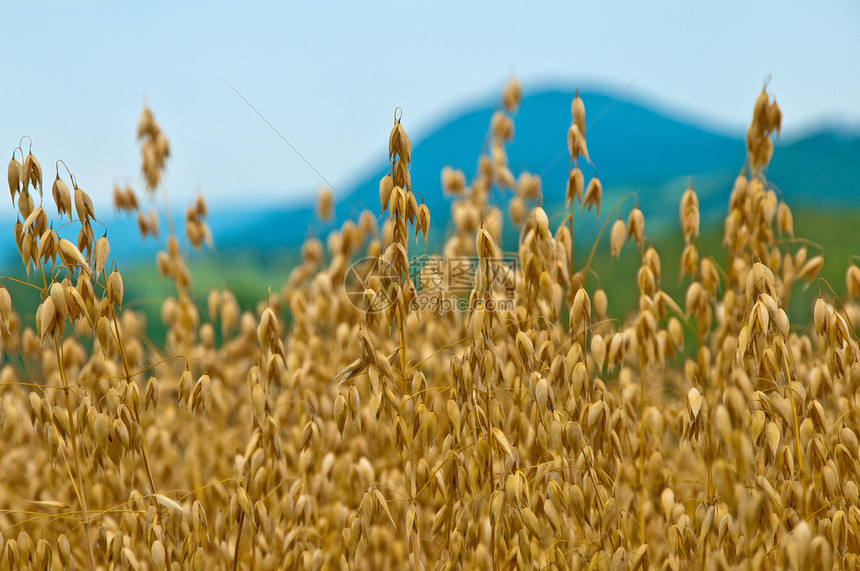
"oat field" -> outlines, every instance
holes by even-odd
[[[432,190],[411,188],[412,146],[398,111],[388,142],[389,172],[379,183],[379,212],[358,212],[322,241],[309,239],[288,282],[260,291],[256,311],[242,311],[231,290],[211,290],[205,300],[194,299],[185,243],[205,250],[211,239],[203,197],[186,210],[184,228],[159,227],[162,181],[171,148],[149,108],[138,119],[142,189],[115,188],[113,204],[165,245],[154,263],[176,291],[160,303],[167,340],[159,345],[148,339],[142,314],[123,306],[123,275],[82,181],[57,157],[36,159],[26,136],[13,151],[7,178],[17,218],[13,231],[27,279],[3,278],[0,290],[0,569],[679,569],[844,569],[860,567],[860,501],[858,451],[860,376],[858,337],[860,267],[849,265],[842,285],[822,281],[823,254],[794,233],[792,211],[765,176],[783,116],[766,88],[752,104],[745,165],[740,163],[725,215],[723,252],[702,251],[695,180],[678,205],[684,243],[680,261],[686,294],[676,300],[662,290],[661,254],[648,242],[647,205],[604,204],[600,179],[586,179],[580,167],[600,160],[588,155],[586,111],[578,95],[572,102],[566,154],[570,166],[563,213],[544,212],[541,177],[510,171],[506,154],[522,89],[512,79],[488,128],[488,144],[473,174],[446,168],[440,175],[443,190],[453,197],[450,229],[435,227],[421,196]],[[632,249],[642,262],[625,287],[639,307],[622,321],[608,317],[612,300],[596,284],[591,263]],[[820,292],[808,322],[796,322],[786,310],[792,292],[807,285]],[[578,231],[578,220],[597,215],[610,244],[575,258],[573,244],[599,244],[598,236]],[[337,197],[322,189],[316,214],[328,220]],[[516,251],[502,248],[503,224],[519,229]],[[429,233],[446,234],[442,251],[425,251]],[[39,306],[17,304],[17,294],[37,289]]]

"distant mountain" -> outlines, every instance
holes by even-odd
[[[834,130],[823,130],[791,143],[777,146],[767,176],[782,192],[790,204],[805,204],[825,206],[857,206],[860,202],[860,135]]]
[[[737,171],[743,163],[745,150],[740,139],[718,134],[661,115],[641,105],[622,99],[616,101],[602,93],[582,90],[580,94],[586,106],[586,138],[590,156],[599,170],[600,179],[608,190],[615,186],[651,187],[679,177]],[[524,170],[541,175],[546,201],[552,201],[554,196],[562,199],[568,172],[567,131],[571,122],[570,105],[574,95],[573,91],[552,90],[526,95],[516,116],[514,141],[508,146],[509,164],[514,175]],[[478,158],[485,141],[491,116],[498,107],[485,105],[454,118],[426,137],[413,143],[411,175],[413,191],[422,194],[433,216],[445,219],[451,203],[441,192],[440,171],[446,165],[463,170],[469,179],[476,170]],[[347,197],[358,208],[372,206],[378,209],[378,180],[386,171],[386,166],[380,163]],[[585,176],[593,175],[591,167],[582,165]]]
[[[604,204],[610,207],[622,196],[633,191],[649,221],[674,220],[681,194],[691,182],[700,198],[704,218],[722,217],[733,181],[745,163],[745,146],[742,134],[719,133],[658,112],[625,96],[615,100],[604,92],[586,89],[579,91],[586,108],[588,150],[604,186]],[[860,135],[826,130],[795,141],[778,143],[768,176],[792,205],[855,205],[860,194]],[[571,90],[554,89],[526,94],[516,115],[514,140],[507,146],[509,163],[514,176],[524,170],[541,175],[546,205],[562,203],[568,168],[566,133],[571,120],[570,105],[575,93]],[[440,172],[445,165],[463,170],[469,180],[476,170],[478,158],[486,142],[490,118],[499,106],[485,101],[447,120],[425,137],[413,140],[411,173],[413,189],[428,204],[435,229],[448,221],[451,200],[442,194]],[[223,233],[213,228],[221,248],[252,243],[256,230],[263,227],[276,244],[293,245],[310,234],[320,234],[330,228],[316,221],[312,205],[286,210],[261,212],[252,225],[224,229]],[[339,223],[366,208],[378,214],[378,181],[388,170],[383,156],[344,194],[348,201],[337,200],[335,212]],[[587,178],[595,173],[588,165],[581,165]],[[498,200],[506,204],[512,194],[508,192]],[[626,212],[634,203],[624,203]]]
[[[704,220],[723,217],[733,181],[743,166],[746,154],[743,134],[722,133],[658,112],[626,95],[616,100],[600,90],[580,90],[586,109],[588,150],[604,186],[603,214],[622,197],[632,192],[636,195],[621,206],[627,213],[637,198],[651,230],[665,222],[675,223],[680,195],[691,182],[698,194]],[[794,141],[779,141],[767,175],[793,207],[805,205],[843,207],[860,205],[860,134],[826,129]],[[567,133],[573,89],[552,89],[526,94],[514,119],[516,134],[507,148],[510,168],[515,176],[525,170],[542,176],[545,207],[552,208],[562,203],[568,170]],[[442,194],[440,172],[445,165],[463,170],[469,180],[474,175],[482,148],[486,145],[490,118],[500,105],[485,100],[448,119],[424,137],[413,137],[411,174],[413,191],[422,197],[430,209],[433,227],[439,237],[448,220],[451,200]],[[292,250],[310,235],[322,236],[335,226],[317,221],[312,203],[273,210],[269,207],[246,210],[239,215],[233,210],[211,211],[210,222],[218,251],[266,254],[280,250]],[[378,182],[388,169],[384,154],[352,187],[340,188],[347,200],[335,200],[336,226],[365,208],[379,215]],[[106,221],[115,253],[126,259],[137,256],[151,257],[157,246],[152,240],[141,243],[132,218]],[[513,194],[509,191],[493,199],[505,205]],[[587,179],[595,173],[589,165],[580,165]],[[13,249],[4,256],[12,260],[17,254]],[[586,215],[586,223],[595,218]]]

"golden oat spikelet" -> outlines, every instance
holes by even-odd
[[[794,237],[793,215],[790,209],[786,203],[780,201],[777,211],[777,226],[780,232],[780,233]]]
[[[137,211],[139,207],[138,202],[136,195],[133,190],[130,186],[126,186],[124,191],[126,208],[129,212],[133,211]]]
[[[65,182],[57,176],[52,186],[52,194],[57,210],[59,217],[66,213],[71,217],[72,203],[69,189]]]
[[[769,130],[775,131],[778,139],[781,130],[782,116],[781,110],[775,100],[767,107],[766,114],[766,122]]]
[[[572,123],[568,130],[567,137],[567,143],[571,161],[577,162],[580,155],[584,156],[587,162],[589,159],[588,152],[584,135],[576,123]]]
[[[89,195],[75,185],[74,186],[74,204],[78,219],[82,224],[86,224],[90,219],[94,219],[94,207]]]
[[[323,221],[328,221],[331,219],[333,212],[333,198],[331,190],[328,186],[324,185],[318,190],[316,209],[317,217]]]
[[[586,129],[585,118],[585,109],[583,100],[579,97],[579,89],[577,88],[575,92],[575,96],[571,104],[571,109],[572,121],[577,127],[580,135],[584,138]]]
[[[103,273],[105,264],[109,256],[110,248],[106,235],[104,235],[97,240],[93,252],[93,263],[94,277],[97,279],[99,275]]]
[[[137,125],[137,138],[141,139],[145,137],[151,137],[155,135],[157,128],[151,111],[148,106],[144,106],[141,111]]]
[[[459,170],[455,170],[448,166],[444,166],[441,172],[441,184],[444,192],[457,196],[463,195],[466,185],[466,181],[464,173]]]
[[[629,214],[627,227],[628,227],[626,240],[629,241],[632,237],[639,248],[643,247],[644,236],[644,215],[637,205]]]
[[[598,220],[600,216],[600,210],[602,190],[602,185],[599,179],[595,176],[590,180],[586,190],[581,209],[590,211],[592,206],[595,207]]]
[[[381,214],[383,213],[388,209],[394,187],[393,180],[390,174],[380,178],[379,189],[379,195],[381,207]]]
[[[527,198],[537,198],[541,196],[542,190],[541,180],[539,175],[534,175],[525,171],[520,174],[517,180],[517,195]]]
[[[421,232],[424,240],[425,250],[427,247],[428,234],[430,227],[430,216],[429,209],[423,201],[422,202],[416,215],[415,236],[416,240],[419,231]]]
[[[124,290],[122,276],[116,269],[108,276],[107,283],[107,287],[108,299],[114,304],[120,308],[122,304]]]
[[[334,409],[333,413],[341,439],[343,438],[343,433],[345,428],[348,411],[348,407],[346,399],[342,394],[340,394],[335,398]]]
[[[583,174],[580,169],[577,167],[570,171],[566,187],[565,200],[565,208],[569,207],[574,201],[578,201],[581,203],[585,186]]]
[[[502,90],[502,101],[504,106],[507,111],[512,113],[515,112],[520,104],[522,97],[522,88],[520,83],[516,77],[512,77]]]
[[[23,162],[22,171],[23,176],[22,180],[23,184],[23,191],[27,190],[29,185],[32,185],[39,193],[40,199],[42,196],[42,170],[39,162],[33,154],[29,153]]]
[[[66,239],[60,239],[58,247],[58,253],[62,262],[70,271],[76,268],[84,269],[87,274],[91,273],[90,267],[86,259],[81,252],[73,243]]]
[[[610,232],[610,255],[617,258],[620,254],[620,252],[626,239],[627,231],[624,221],[619,217],[614,223]]]
[[[14,201],[15,196],[20,190],[23,177],[23,166],[15,158],[14,153],[8,165],[7,172],[7,179],[10,191],[13,201]]]
[[[700,222],[699,207],[699,202],[696,194],[692,187],[688,187],[682,196],[680,207],[680,219],[683,235],[688,243],[699,236],[699,226]]]
[[[503,111],[496,111],[491,118],[490,127],[491,132],[496,139],[503,141],[508,141],[512,139],[514,134],[514,128],[512,120]],[[501,146],[499,144],[497,152],[502,152]],[[499,160],[499,163],[503,164],[507,161]]]
[[[510,202],[508,208],[513,222],[515,226],[521,226],[525,221],[527,213],[527,206],[525,201],[523,198],[516,196]]]
[[[860,268],[852,263],[847,269],[845,278],[846,284],[846,293],[851,299],[860,296]]]

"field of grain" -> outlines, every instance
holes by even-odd
[[[299,264],[282,287],[260,292],[256,311],[242,311],[232,291],[213,289],[203,305],[190,296],[192,280],[176,231],[197,249],[211,241],[203,197],[186,210],[184,229],[159,228],[158,194],[171,147],[151,112],[144,108],[138,126],[144,189],[116,188],[114,206],[135,216],[142,235],[158,235],[165,244],[155,263],[175,290],[160,303],[166,340],[150,341],[142,314],[123,307],[124,282],[88,195],[60,160],[53,184],[24,137],[8,166],[9,189],[19,215],[13,231],[27,278],[4,278],[0,290],[0,466],[0,568],[233,569],[716,569],[851,568],[860,566],[860,491],[857,484],[860,381],[857,332],[860,268],[851,264],[834,287],[818,277],[824,262],[821,252],[795,234],[792,213],[765,176],[783,116],[766,89],[756,99],[747,136],[748,155],[730,193],[721,252],[703,251],[695,180],[679,203],[681,296],[663,290],[663,261],[647,237],[646,205],[602,204],[603,188],[597,177],[586,180],[580,166],[600,159],[588,156],[586,111],[578,95],[571,103],[565,213],[546,213],[540,177],[510,171],[504,146],[513,136],[521,89],[512,79],[490,124],[486,149],[473,175],[447,168],[440,174],[443,190],[456,198],[442,251],[424,251],[428,233],[440,232],[409,176],[413,148],[397,112],[388,142],[390,171],[379,183],[379,212],[357,212],[324,240],[307,240]],[[594,261],[619,256],[623,250],[637,253],[635,277],[598,276],[638,304],[623,320],[609,317],[612,303],[593,270]],[[787,307],[793,293],[808,284],[822,294],[801,311],[811,322],[797,322]],[[573,256],[600,237],[579,232],[577,221],[597,214],[610,245]],[[336,196],[323,188],[316,207],[319,218],[330,218]],[[503,224],[519,230],[516,252],[501,248]],[[15,302],[32,289],[40,298],[32,307]]]

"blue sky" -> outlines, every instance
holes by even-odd
[[[110,208],[110,187],[116,180],[141,187],[134,129],[144,96],[171,142],[173,152],[165,185],[175,205],[184,206],[199,188],[215,204],[281,205],[315,192],[322,180],[224,83],[228,79],[335,187],[344,187],[385,152],[394,107],[404,107],[403,124],[414,139],[463,106],[495,94],[513,72],[529,90],[551,83],[603,85],[614,91],[635,80],[629,95],[658,102],[663,108],[726,131],[742,133],[765,75],[774,75],[770,87],[784,111],[784,134],[797,136],[823,122],[860,127],[860,4],[846,0],[812,5],[794,1],[747,6],[745,2],[542,2],[531,6],[501,1],[464,5],[459,2],[394,3],[132,2],[27,2],[4,10],[8,17],[1,37],[0,146],[8,156],[22,134],[33,136],[34,151],[52,178],[54,160],[63,158],[100,209]]]

